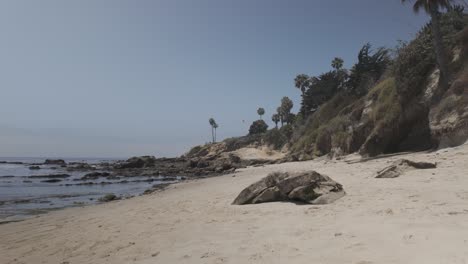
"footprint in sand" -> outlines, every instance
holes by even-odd
[[[258,253],[251,255],[249,258],[249,260],[259,260],[263,258],[263,256],[259,253]]]
[[[215,252],[207,252],[203,254],[200,258],[207,258],[211,257],[215,255]]]
[[[226,262],[227,260],[227,259],[223,257],[219,257],[215,259],[214,263],[217,264],[221,264]]]

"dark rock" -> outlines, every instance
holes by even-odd
[[[50,179],[46,180],[42,180],[41,182],[48,183],[53,183],[60,182],[63,180],[59,179]]]
[[[210,166],[210,163],[208,161],[204,160],[199,160],[197,163],[197,168],[206,168]]]
[[[263,203],[271,201],[278,201],[283,199],[283,197],[278,187],[276,186],[265,189],[259,195],[255,197],[252,201],[253,204],[259,203]]]
[[[156,162],[156,158],[153,156],[142,156],[140,157],[133,157],[122,163],[117,164],[116,168],[120,169],[135,168],[139,168],[154,167],[154,166]]]
[[[436,168],[437,164],[436,163],[420,162],[416,162],[405,159],[401,159],[396,161],[391,165],[377,172],[377,174],[374,178],[394,178],[398,177],[404,173],[406,171],[414,169],[429,169]]]
[[[175,181],[178,179],[174,177],[163,177],[157,180],[162,181]]]
[[[30,166],[29,169],[32,170],[37,170],[42,169],[38,166]]]
[[[44,163],[44,164],[49,165],[66,165],[66,162],[62,159],[46,159]]]
[[[196,168],[198,164],[198,159],[191,159],[190,161],[189,159],[189,164],[187,165],[191,168]]]
[[[258,159],[252,159],[251,161],[250,159],[248,165],[250,166],[263,165],[268,162],[268,160]]]
[[[28,178],[49,178],[53,179],[60,178],[67,178],[71,176],[68,174],[48,174],[46,175],[36,175],[28,176]]]
[[[89,173],[80,178],[80,180],[87,180],[98,179],[100,177],[106,177],[110,176],[110,173],[106,172],[92,172],[94,173]]]
[[[102,197],[98,199],[98,201],[103,202],[109,202],[117,199],[117,196],[114,194],[107,194]]]
[[[278,172],[270,174],[266,177],[244,189],[232,203],[237,205],[281,201],[294,201],[315,204],[326,204],[331,203],[345,195],[345,193],[341,185],[327,176],[318,173],[314,171],[298,173],[291,174],[289,173],[280,173]]]
[[[217,172],[221,172],[226,171],[232,169],[232,165],[229,163],[223,163],[221,164],[215,168],[216,173]]]
[[[229,156],[229,158],[230,162],[235,163],[239,163],[241,162],[241,158],[238,156],[234,154],[230,153]]]
[[[69,163],[67,167],[67,171],[87,171],[96,169],[95,167],[87,163],[79,162],[72,162],[74,163]]]

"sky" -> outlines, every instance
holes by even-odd
[[[330,63],[334,57],[344,58],[346,68],[352,66],[362,45],[369,42],[375,47],[383,46],[392,47],[400,40],[410,40],[428,19],[424,14],[414,15],[409,5],[402,5],[400,0],[140,0],[82,0],[78,1],[48,0],[6,0],[0,2],[0,157],[113,157],[120,158],[138,155],[172,156],[183,154],[192,146],[208,142],[211,138],[211,129],[207,119],[213,116],[219,125],[218,140],[247,134],[249,125],[258,118],[256,111],[259,106],[266,109],[265,119],[272,126],[271,117],[284,95],[290,97],[295,105],[293,111],[297,111],[300,103],[300,91],[294,87],[293,78],[300,73],[315,75],[331,70]]]

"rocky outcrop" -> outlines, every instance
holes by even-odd
[[[62,159],[46,159],[44,163],[46,165],[66,165],[66,162]]]
[[[312,204],[326,204],[331,203],[345,195],[342,185],[334,181],[330,178],[314,171],[308,172],[292,173],[275,172],[248,187],[241,192],[233,202],[236,205],[263,203],[267,202],[286,201],[300,202]]]
[[[40,182],[49,183],[55,183],[63,181],[60,179],[49,179],[47,180],[43,180]]]
[[[74,163],[69,163],[67,167],[67,171],[85,171],[94,170],[96,169],[95,166],[91,165],[87,163],[81,162],[72,162]]]
[[[440,102],[430,109],[429,118],[432,138],[437,148],[441,148],[458,146],[464,143],[468,140],[468,67],[466,72],[462,73],[452,84],[450,88]]]
[[[45,175],[36,175],[26,176],[29,178],[40,178],[57,179],[64,178],[68,178],[71,176],[68,174],[49,174]]]
[[[108,202],[113,201],[118,199],[118,197],[114,194],[110,193],[112,194],[107,194],[102,197],[98,199],[98,201],[103,202]]]
[[[375,178],[394,178],[398,177],[408,170],[419,169],[432,169],[437,167],[436,163],[420,162],[416,162],[405,159],[401,159],[396,161],[391,165],[385,168],[378,172]]]
[[[98,179],[100,177],[107,177],[111,175],[109,172],[91,172],[93,173],[89,173],[80,178],[80,180],[91,180]]]
[[[154,167],[154,166],[156,162],[156,158],[153,156],[142,156],[140,157],[133,157],[129,159],[124,162],[118,163],[115,167],[121,169],[136,168],[141,168]]]

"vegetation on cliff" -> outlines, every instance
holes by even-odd
[[[398,46],[392,49],[383,47],[373,48],[368,42],[358,52],[357,61],[349,70],[343,67],[344,61],[340,58],[334,58],[331,63],[332,69],[317,76],[310,76],[301,72],[294,80],[294,86],[300,90],[302,99],[298,115],[291,113],[293,103],[287,96],[281,100],[281,104],[271,118],[276,126],[268,131],[262,119],[253,122],[248,136],[237,139],[228,139],[231,150],[247,146],[268,146],[273,149],[288,151],[292,160],[302,160],[328,154],[333,156],[356,152],[369,156],[400,151],[428,149],[432,147],[456,145],[468,140],[468,79],[468,16],[461,6],[447,6],[448,1],[415,1],[415,10],[426,9],[433,19],[419,31],[415,39],[408,43],[400,42]],[[259,109],[260,118],[264,113],[264,109]],[[445,13],[441,13],[441,8],[447,8]]]

